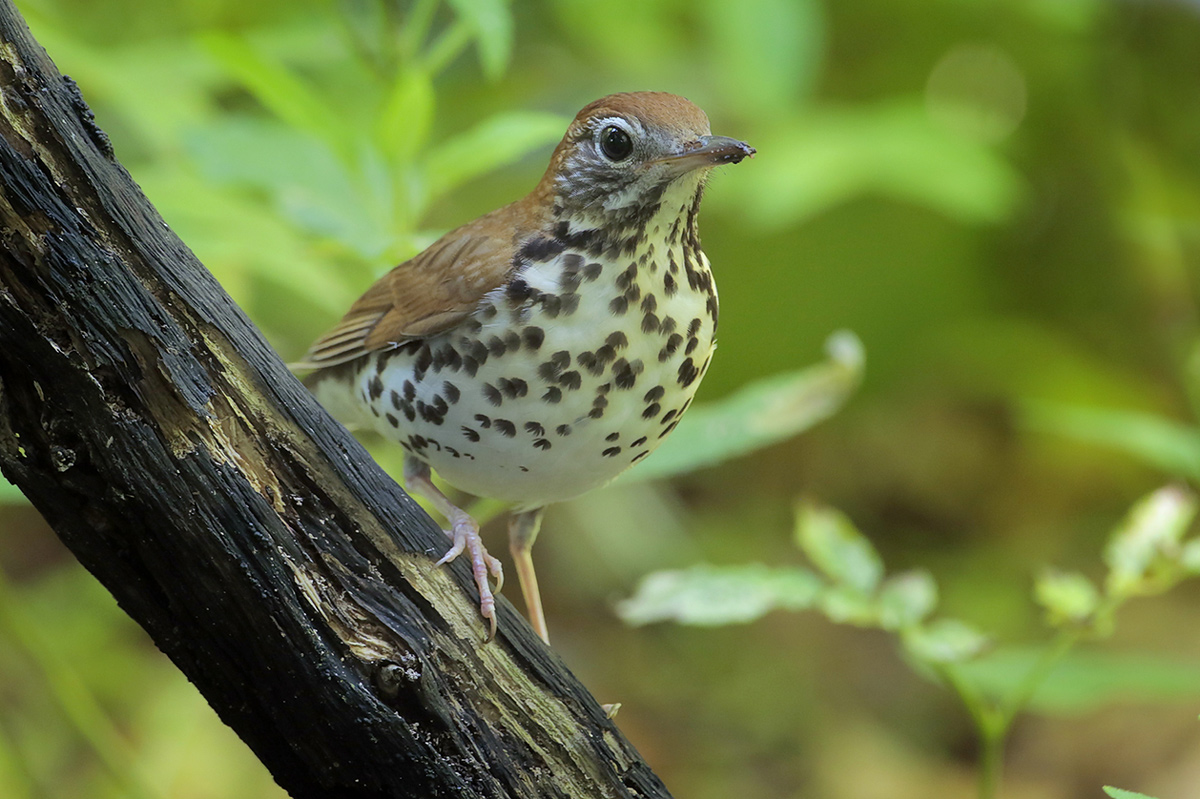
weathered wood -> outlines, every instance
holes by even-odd
[[[584,689],[504,602],[498,640],[486,646],[467,567],[433,568],[431,556],[446,548],[444,535],[307,394],[248,320],[159,217],[120,165],[73,83],[59,74],[8,0],[0,4],[0,470],[24,491],[72,551],[195,684],[294,797],[668,797],[667,792]]]

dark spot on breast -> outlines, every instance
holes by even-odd
[[[683,341],[683,337],[676,332],[669,337],[665,345],[660,351],[658,355],[658,360],[663,363],[670,358],[677,350]]]
[[[525,242],[520,249],[519,256],[532,262],[545,262],[563,252],[566,246],[564,242],[558,238],[543,238],[539,237]]]
[[[679,413],[678,409],[673,409],[665,413],[660,421],[660,424],[666,424],[672,421]]]
[[[528,421],[524,423],[523,427],[526,432],[537,437],[543,437],[545,434],[544,426],[539,423],[534,421]]]
[[[512,421],[505,419],[498,418],[493,420],[493,423],[497,431],[506,437],[511,438],[515,436],[516,432],[516,426]]]
[[[485,383],[482,389],[482,394],[489,403],[494,406],[501,406],[503,399],[500,390],[495,386],[489,383]]]
[[[488,340],[486,347],[488,352],[491,356],[498,357],[503,356],[507,349],[505,342],[499,336],[493,335]]]
[[[494,318],[497,314],[497,309],[493,303],[487,303],[480,308],[477,312],[479,318],[486,321]]]
[[[593,408],[597,408],[602,409],[608,407],[608,399],[603,395],[598,395],[593,398]]]
[[[641,460],[649,455],[651,451],[645,450],[635,455],[632,459],[630,463],[635,463]]]
[[[415,386],[411,380],[405,380],[402,390],[404,399],[410,401],[414,399],[415,395]]]
[[[605,437],[605,440],[610,443],[618,440],[620,436],[620,432],[612,432]]]
[[[532,351],[537,351],[541,346],[544,341],[545,335],[544,331],[541,327],[533,326],[528,326],[522,332],[522,339],[526,348]]]
[[[664,280],[664,292],[666,297],[671,298],[678,292],[678,286],[676,281],[672,274],[666,273]]]
[[[460,391],[455,384],[448,381],[443,383],[443,393],[451,404],[457,403],[460,398]]]
[[[627,311],[628,307],[628,300],[623,296],[620,296],[613,298],[609,305],[610,312],[618,316],[624,315]]]
[[[582,381],[580,373],[576,370],[572,370],[559,375],[558,382],[569,390],[576,390],[580,388]]]
[[[601,364],[605,364],[613,360],[616,356],[616,349],[608,344],[600,346],[596,352],[596,360]]]
[[[550,449],[552,445],[550,441],[544,438],[539,438],[533,442],[533,446],[541,450],[546,450]]]
[[[559,316],[562,304],[561,298],[557,295],[550,294],[546,294],[541,297],[542,311],[547,318],[554,319]]]
[[[702,319],[698,318],[693,318],[689,324],[687,334],[689,337],[696,336],[698,333],[702,324]]]
[[[661,439],[668,435],[678,424],[678,419],[674,422],[673,422],[659,434],[658,438]]]
[[[400,394],[397,391],[393,390],[390,393],[389,397],[393,408],[398,410],[401,407],[402,401]]]
[[[491,420],[488,416],[481,414],[475,414],[474,418],[477,423],[479,423],[482,428],[486,429],[490,428],[492,423]]]
[[[615,350],[627,347],[629,342],[626,334],[620,331],[617,331],[610,334],[606,339],[605,346],[613,348]]]
[[[641,303],[641,308],[643,312],[648,314],[657,311],[657,300],[655,295],[651,294],[647,294],[643,299]]]
[[[473,356],[463,356],[463,371],[467,373],[468,376],[475,377],[477,373],[480,364]]]
[[[677,377],[677,381],[681,387],[685,388],[691,385],[699,375],[699,370],[694,363],[691,358],[686,358],[680,365]]]
[[[373,401],[378,400],[381,396],[384,390],[384,386],[379,374],[375,374],[369,382],[368,387],[369,398]]]
[[[528,386],[525,380],[518,378],[501,378],[497,381],[500,392],[506,397],[510,399],[515,399],[525,396],[528,392]]]
[[[479,433],[475,430],[466,426],[462,426],[460,429],[464,437],[473,442],[477,442],[481,439]]]
[[[543,401],[553,404],[560,402],[562,398],[562,392],[557,386],[550,386],[542,396]]]
[[[697,337],[693,337],[689,339],[687,344],[685,348],[685,355],[690,355],[694,352],[698,345],[699,341]]]
[[[710,318],[712,319],[714,330],[715,333],[718,321],[718,302],[715,294],[710,294],[706,302],[706,309]]]
[[[469,356],[481,365],[487,361],[489,353],[487,345],[480,339],[471,339],[464,342],[461,346],[465,355]]]
[[[603,417],[604,413],[604,407],[594,407],[588,412],[588,417],[592,419],[597,420]]]
[[[615,284],[619,289],[627,289],[634,284],[638,271],[638,265],[636,262],[631,264],[616,277]]]
[[[389,424],[393,427],[399,427],[399,421],[396,416],[391,413],[387,413],[386,418]]]
[[[641,328],[642,332],[648,334],[657,331],[661,322],[655,313],[646,313],[643,317],[641,324]]]
[[[633,448],[639,447],[645,444],[648,440],[646,436],[643,436],[630,443],[630,447]]]
[[[580,353],[576,357],[576,362],[582,367],[589,370],[596,365],[596,357],[594,353],[590,351],[585,351]]]
[[[405,403],[402,409],[402,411],[407,421],[411,422],[415,421],[416,413],[414,408],[411,403]]]
[[[677,324],[675,318],[668,315],[661,323],[659,329],[664,334],[671,334],[676,330]]]
[[[555,429],[556,434],[564,437],[570,435],[572,429],[569,424],[559,424]]]
[[[625,291],[624,295],[623,295],[629,304],[637,303],[641,296],[641,289],[638,284],[634,284]]]
[[[590,262],[582,270],[583,277],[590,282],[594,281],[602,274],[602,264],[598,262]]]
[[[606,457],[613,457],[621,453],[621,447],[617,446],[607,448],[602,451],[602,455]]]
[[[642,418],[649,419],[657,415],[661,408],[660,403],[654,402],[645,408],[642,414]]]
[[[665,390],[662,385],[658,385],[646,392],[643,398],[645,402],[654,402],[660,400],[665,395]]]
[[[570,316],[576,312],[580,303],[580,297],[576,293],[562,296],[561,313],[566,316]]]

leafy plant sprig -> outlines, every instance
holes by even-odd
[[[1139,500],[1112,533],[1102,556],[1108,572],[1100,585],[1081,573],[1047,570],[1035,580],[1034,595],[1054,633],[1033,657],[1007,657],[1006,673],[999,675],[985,664],[992,638],[960,619],[936,615],[938,587],[928,571],[914,570],[888,576],[879,553],[842,512],[803,500],[796,509],[795,541],[813,567],[760,565],[706,566],[649,574],[617,610],[626,622],[637,625],[663,621],[710,626],[750,622],[773,610],[817,610],[834,622],[894,633],[913,664],[959,695],[976,727],[982,743],[978,793],[982,799],[991,799],[998,794],[1005,743],[1016,716],[1035,704],[1036,695],[1079,641],[1111,634],[1117,610],[1133,598],[1163,593],[1185,579],[1200,574],[1200,537],[1183,539],[1197,513],[1198,497],[1180,486],[1166,486]],[[1107,789],[1113,797],[1136,796],[1116,789]]]

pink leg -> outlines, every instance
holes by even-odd
[[[533,628],[545,643],[549,644],[548,634],[531,553],[532,547],[540,528],[543,508],[513,514],[509,525],[510,549],[514,562],[530,622]]]
[[[437,563],[439,566],[452,561],[465,551],[470,555],[473,576],[480,594],[480,605],[481,615],[488,620],[490,626],[487,641],[494,639],[497,627],[494,595],[489,583],[489,574],[497,580],[496,591],[500,591],[503,584],[503,570],[500,561],[488,553],[480,536],[478,524],[464,511],[453,504],[432,482],[429,465],[408,456],[404,462],[405,483],[408,490],[425,498],[432,503],[437,511],[447,519],[451,528],[444,531],[452,542],[451,547]]]

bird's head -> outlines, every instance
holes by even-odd
[[[625,227],[647,221],[663,206],[691,206],[697,199],[710,168],[724,163],[737,163],[756,152],[743,142],[731,138],[712,135],[706,113],[684,98],[662,92],[640,92],[609,95],[588,105],[579,112],[556,149],[539,189],[551,195],[558,215],[589,220],[601,226]]]

